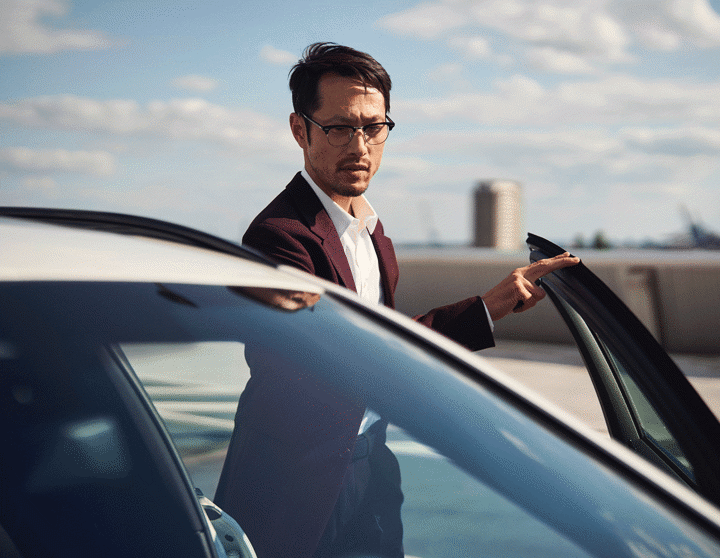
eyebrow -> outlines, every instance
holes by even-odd
[[[353,126],[354,119],[343,116],[337,115],[328,118],[329,121],[338,121],[343,124],[329,124],[325,126],[343,125]],[[376,117],[381,120],[373,121],[361,125],[365,126],[366,125],[382,123],[387,121],[387,116],[383,114],[384,115]]]

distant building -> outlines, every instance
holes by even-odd
[[[522,199],[522,186],[517,182],[505,180],[490,180],[479,182],[474,197],[474,240],[473,245],[479,247],[489,247],[501,250],[515,250],[522,249],[523,243],[522,216],[523,212]]]

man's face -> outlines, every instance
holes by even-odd
[[[353,198],[364,193],[371,179],[380,166],[384,145],[367,145],[361,132],[357,132],[347,146],[335,147],[330,145],[324,132],[314,124],[306,124],[304,119],[293,113],[290,118],[291,128],[296,141],[303,148],[306,168],[311,177],[320,188],[342,207]],[[336,125],[362,126],[386,120],[384,96],[376,89],[365,86],[356,80],[326,73],[320,80],[318,90],[320,108],[308,116],[323,126]],[[309,128],[310,142],[306,141]]]

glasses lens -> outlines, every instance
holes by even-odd
[[[351,141],[354,134],[352,129],[343,127],[335,127],[330,129],[327,133],[327,137],[330,145],[335,146],[342,146],[347,145]]]
[[[389,128],[387,124],[376,124],[365,127],[364,132],[367,143],[372,144],[380,144],[384,142],[387,138],[389,133]]]
[[[334,127],[327,131],[327,137],[330,145],[339,147],[349,144],[352,140],[356,131],[348,127]],[[366,143],[373,145],[382,144],[387,138],[389,134],[389,128],[387,124],[377,124],[368,126],[364,130],[364,135]]]
[[[340,126],[330,128],[326,133],[328,141],[332,146],[340,147],[349,144],[352,140],[355,134],[355,130],[351,127]],[[383,122],[378,124],[370,125],[364,128],[364,136],[366,143],[373,145],[381,144],[386,140],[389,134],[389,126]]]

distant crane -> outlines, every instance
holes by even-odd
[[[695,248],[716,250],[720,250],[720,237],[704,228],[697,220],[693,218],[689,210],[685,205],[681,205],[680,210],[687,225],[687,229],[690,237],[690,248]]]

